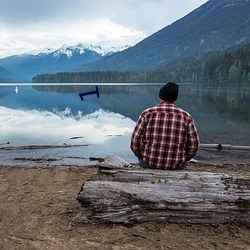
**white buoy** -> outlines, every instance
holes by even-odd
[[[16,95],[18,92],[18,87],[16,87],[15,89]]]

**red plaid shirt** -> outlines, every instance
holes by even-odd
[[[135,155],[147,164],[152,167],[160,169],[174,169],[179,166],[182,166],[184,162],[188,161],[197,153],[199,146],[199,137],[193,118],[185,111],[179,108],[174,103],[162,102],[154,107],[147,109],[140,115],[131,138],[131,148]]]

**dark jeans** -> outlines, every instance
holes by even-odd
[[[137,159],[139,160],[139,164],[142,168],[151,169],[157,169],[150,166],[141,159]],[[173,169],[167,169],[170,170],[182,170],[186,168],[188,164],[186,161],[182,166],[178,166],[177,168]]]

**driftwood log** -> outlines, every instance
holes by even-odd
[[[241,146],[237,145],[223,144],[200,144],[200,148],[208,149],[225,150],[237,150],[246,151],[244,150],[250,151],[250,146]]]
[[[116,168],[106,167],[102,164],[95,175],[85,182],[77,196],[77,199],[85,211],[86,217],[86,221],[95,223],[99,222],[104,223],[114,223],[156,221],[180,223],[228,223],[235,222],[243,224],[250,225],[250,181],[249,177],[235,174],[228,174],[199,171],[184,170],[180,171],[143,170],[139,168]]]
[[[42,149],[59,148],[65,148],[74,147],[78,147],[89,146],[88,144],[72,145],[66,144],[62,144],[64,145],[35,145],[19,146],[10,146],[0,147],[0,150],[27,150]],[[8,142],[7,144],[9,144]]]

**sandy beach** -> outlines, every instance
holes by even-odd
[[[24,249],[188,249],[222,249],[233,250],[240,249],[245,250],[250,249],[250,229],[243,225],[232,224],[208,225],[191,225],[160,223],[150,222],[138,224],[131,228],[116,224],[92,225],[81,221],[83,211],[75,198],[82,185],[91,175],[97,171],[97,167],[77,167],[73,166],[44,168],[38,167],[10,167],[0,166],[0,173],[0,242],[0,250]],[[199,171],[201,170],[230,173],[231,171],[250,176],[250,164],[204,165],[196,164],[188,168]]]

